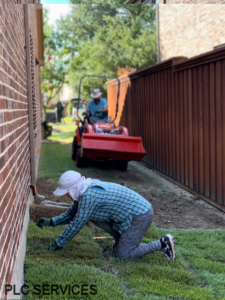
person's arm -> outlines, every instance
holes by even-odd
[[[52,226],[63,225],[68,224],[73,217],[75,216],[77,209],[77,204],[78,203],[74,202],[73,203],[69,208],[69,209],[58,216],[54,217],[50,219],[50,218],[41,217],[36,223],[36,227],[37,226],[41,228],[48,226]]]
[[[106,105],[104,106],[102,111],[105,112],[109,111],[108,110],[108,105]]]
[[[72,205],[69,208],[69,209],[58,216],[52,218],[51,221],[51,225],[53,226],[64,225],[69,223],[74,217],[77,211],[78,206],[78,202],[74,201]]]
[[[62,234],[57,238],[55,242],[58,247],[60,248],[66,245],[83,227],[89,220],[91,217],[94,211],[97,207],[97,200],[85,195],[79,201],[78,212]]]

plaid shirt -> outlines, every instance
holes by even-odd
[[[132,215],[140,215],[146,213],[151,208],[151,204],[141,196],[135,192],[121,185],[113,183],[98,181],[100,180],[93,180],[92,183],[79,199],[79,202],[75,201],[67,211],[56,217],[52,218],[52,222],[53,226],[69,224],[65,230],[56,240],[56,242],[59,247],[63,247],[67,243],[77,234],[88,221],[103,222],[111,223],[113,229],[115,230],[122,231],[130,227],[132,220]]]

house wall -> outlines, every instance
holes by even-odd
[[[0,3],[0,246],[0,299],[5,299],[4,290],[5,284],[15,284],[21,282],[23,270],[22,266],[25,253],[25,234],[29,218],[28,203],[32,201],[32,198],[29,187],[31,183],[31,167],[29,117],[28,84],[27,71],[27,62],[25,36],[25,16],[24,5],[9,4],[7,1]],[[34,111],[34,121],[32,125],[35,131],[34,143],[35,161],[35,173],[37,174],[39,154],[37,150],[40,146],[41,142],[40,114],[40,73],[39,66],[35,64],[35,57],[38,57],[37,46],[36,5],[28,5],[29,17],[29,32],[32,43],[30,49],[30,53],[33,53],[33,61],[31,61],[32,85],[33,95],[31,101]],[[33,0],[27,0],[26,3],[33,3]],[[16,283],[11,281],[16,279]],[[11,294],[10,299],[14,298]]]
[[[225,5],[220,4],[216,5],[210,4],[200,4],[192,5],[178,4],[174,6],[158,4],[158,10],[159,18],[158,27],[159,41],[158,45],[159,49],[158,58],[158,62],[177,56],[181,56],[192,57],[205,52],[213,50],[213,47],[225,43]]]

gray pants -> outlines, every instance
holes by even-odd
[[[151,224],[153,219],[153,210],[151,209],[144,214],[140,215],[132,215],[132,222],[130,227],[122,232],[121,234],[117,231],[113,230],[111,224],[109,223],[92,222],[97,226],[103,229],[116,239],[120,238],[118,244],[114,252],[116,257],[121,258],[139,258],[147,254],[156,252],[161,250],[161,244],[160,240],[153,242],[145,244],[140,244],[147,231]]]

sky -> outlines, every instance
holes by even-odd
[[[60,18],[61,15],[65,15],[71,10],[72,4],[65,4],[68,3],[68,0],[41,0],[41,2],[43,5],[43,7],[48,9],[49,11],[49,20],[52,25],[56,20]],[[61,3],[59,4],[52,4],[54,3]]]

